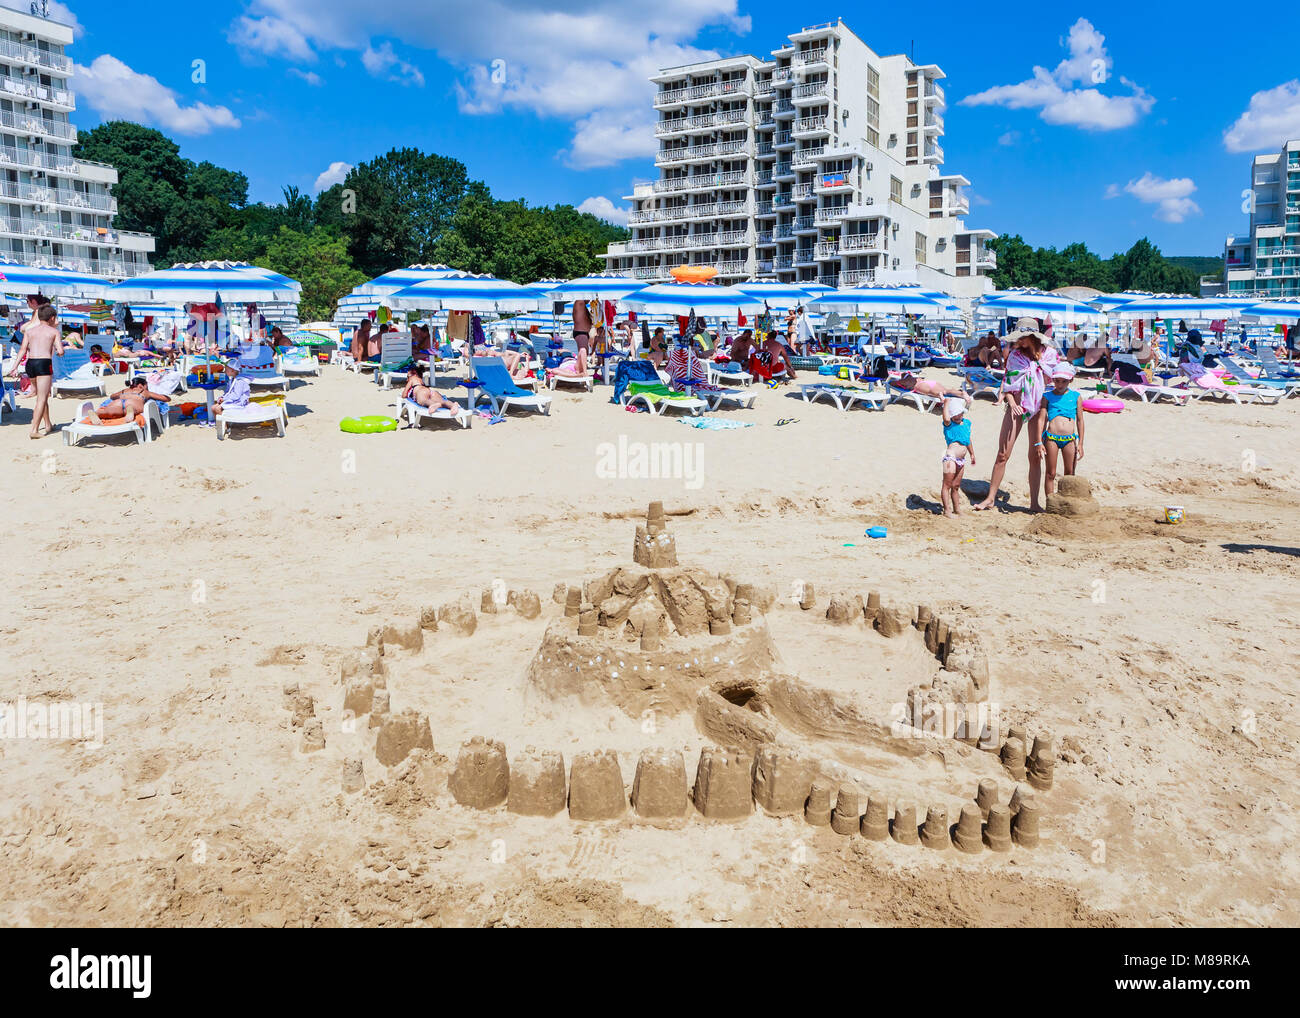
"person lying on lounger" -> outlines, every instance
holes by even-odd
[[[170,403],[169,397],[152,392],[148,389],[146,379],[139,377],[132,380],[126,388],[110,396],[107,402],[88,413],[91,423],[99,425],[111,425],[133,420],[144,412],[146,402],[152,400],[164,404]]]
[[[1104,342],[1098,345],[1088,345],[1088,340],[1084,333],[1078,331],[1073,338],[1065,359],[1074,367],[1092,369],[1100,366],[1107,372],[1111,371],[1110,351]]]
[[[439,390],[424,384],[422,368],[413,365],[408,371],[408,379],[402,394],[403,399],[410,399],[422,406],[434,411],[445,409],[455,412],[461,409],[458,404],[444,396]]]
[[[905,373],[893,383],[897,388],[939,398],[952,397],[959,397],[965,399],[969,405],[971,401],[965,392],[959,387],[946,386],[936,380],[920,378],[910,373]]]

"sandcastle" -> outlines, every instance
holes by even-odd
[[[997,724],[973,710],[988,700],[991,686],[988,658],[979,638],[924,604],[908,607],[886,604],[879,592],[831,594],[820,612],[813,585],[802,580],[791,603],[802,617],[840,628],[855,627],[888,641],[915,640],[936,669],[933,679],[906,689],[903,728],[861,717],[849,699],[785,673],[766,617],[777,599],[772,589],[682,565],[661,503],[652,503],[634,538],[632,563],[578,584],[556,584],[544,634],[526,672],[527,689],[550,698],[572,696],[614,707],[636,719],[648,712],[693,713],[697,728],[716,744],[703,747],[692,770],[679,749],[646,748],[637,755],[630,790],[617,752],[607,749],[576,753],[568,763],[558,750],[529,746],[511,760],[502,741],[478,735],[462,744],[446,780],[450,797],[467,809],[594,823],[745,823],[754,815],[798,819],[836,836],[977,855],[1039,845],[1041,810],[1032,792],[1052,789],[1056,759],[1052,736],[1012,725],[1004,740]],[[339,671],[344,719],[368,716],[375,761],[391,769],[418,751],[434,751],[428,717],[409,708],[393,713],[389,691],[390,665],[421,650],[428,639],[465,639],[509,611],[528,621],[542,617],[543,601],[534,591],[508,591],[495,584],[474,603],[465,597],[421,612],[417,623],[374,627],[363,649],[344,657]],[[789,731],[807,735],[810,718],[830,718],[828,734],[906,758],[924,752],[906,731],[962,740],[995,753],[1017,784],[1004,804],[996,780],[984,778],[949,826],[950,806],[931,802],[918,825],[918,803],[890,798],[848,780],[843,765],[784,742]],[[284,702],[305,754],[324,749],[324,732],[312,698],[293,685],[284,688]],[[343,761],[342,788],[348,794],[366,789],[364,760],[352,754]]]
[[[1046,497],[1045,507],[1048,514],[1070,517],[1087,517],[1096,515],[1101,509],[1093,496],[1090,482],[1085,478],[1077,476],[1064,476],[1057,479],[1057,491]]]

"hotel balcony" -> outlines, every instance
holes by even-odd
[[[810,105],[825,101],[828,94],[829,84],[824,81],[819,82],[809,82],[797,85],[792,89],[792,100],[795,105]]]
[[[818,145],[796,150],[791,156],[792,164],[797,168],[815,167],[817,160],[826,150],[826,145]]]
[[[976,252],[975,259],[975,265],[980,268],[984,268],[994,270],[997,268],[997,256],[995,252],[991,250],[984,249]]]
[[[793,257],[793,264],[797,267],[811,266],[815,265],[816,261],[813,248],[807,247],[805,248],[797,248]]]
[[[117,213],[117,200],[108,194],[99,195],[87,193],[67,188],[53,188],[14,182],[0,181],[0,198],[32,204],[50,204],[79,211],[101,212],[110,214]]]
[[[775,195],[772,204],[774,209],[778,210],[789,209],[793,207],[793,199],[791,195],[787,193]]]
[[[775,149],[789,148],[793,148],[795,144],[791,131],[782,131],[776,133],[773,140]]]
[[[796,54],[792,61],[794,67],[807,69],[827,65],[827,47],[823,46],[812,49],[801,51]]]
[[[793,136],[798,137],[829,134],[828,117],[823,116],[796,119],[792,129]]]
[[[38,84],[24,79],[9,77],[0,77],[0,93],[6,93],[30,101],[38,102],[62,112],[70,113],[75,110],[75,97],[71,91]]]
[[[801,183],[793,186],[791,190],[791,195],[796,202],[801,201],[811,200],[813,196],[812,185],[808,183]]]
[[[790,162],[786,161],[780,161],[776,163],[774,170],[774,178],[778,180],[793,179],[795,176],[795,172]]]
[[[828,240],[819,242],[815,246],[815,253],[817,260],[821,260],[838,259],[840,252],[840,246],[838,240]]]
[[[769,98],[775,94],[775,90],[772,81],[756,83],[753,92],[753,97],[757,99],[762,99]]]
[[[6,145],[0,145],[0,164],[16,167],[43,170],[51,170],[64,174],[77,174],[77,161],[69,154],[56,153],[52,154],[25,149],[20,149]]]
[[[834,206],[817,209],[814,217],[816,222],[820,224],[829,223],[836,223],[848,216],[848,208],[845,206]]]
[[[794,234],[794,223],[784,223],[777,225],[774,234],[778,240],[785,240],[792,239]]]
[[[736,124],[747,124],[749,119],[749,112],[745,109],[735,109],[731,110],[721,111],[712,115],[714,124],[721,126]]]
[[[793,255],[778,255],[774,260],[774,266],[776,270],[789,269],[793,267]]]
[[[748,246],[751,237],[747,229],[737,231],[723,231],[714,235],[715,245],[720,248]]]
[[[780,120],[794,117],[795,113],[794,103],[788,99],[783,99],[778,101],[774,105],[773,112],[776,119]]]
[[[755,180],[757,188],[768,188],[776,186],[772,169],[764,169],[758,171]]]
[[[832,172],[817,175],[814,182],[819,193],[837,193],[851,191],[853,187],[849,172]]]
[[[840,284],[840,276],[837,274],[820,274],[817,278],[817,282],[822,285],[838,288]]]
[[[61,143],[70,145],[76,144],[78,137],[76,128],[69,123],[49,121],[38,115],[24,113],[0,112],[0,129],[17,134],[49,138]]]
[[[667,270],[659,267],[636,267],[631,270],[634,278],[648,280],[667,279],[669,274]]]
[[[844,254],[882,251],[881,236],[878,232],[873,233],[840,233],[840,248]]]
[[[733,276],[745,274],[747,271],[747,260],[729,260],[725,261],[714,262],[714,267],[718,276]]]
[[[687,102],[687,96],[688,88],[683,87],[672,89],[661,89],[655,96],[653,105],[657,108],[664,108],[683,104]]]
[[[924,91],[924,101],[927,107],[939,106],[941,107],[946,106],[946,95],[944,89],[932,80],[927,79]]]
[[[777,67],[772,74],[772,80],[773,84],[778,86],[791,84],[795,77],[794,67]]]
[[[772,232],[759,232],[756,239],[756,245],[761,247],[766,246],[772,246],[775,242]]]
[[[866,285],[874,282],[876,269],[855,269],[842,271],[839,276],[839,285],[843,287]]]
[[[757,158],[762,159],[773,157],[775,154],[775,149],[771,140],[765,140],[758,143],[756,148]]]
[[[938,135],[944,132],[944,118],[931,112],[927,112],[924,118],[923,129],[924,133],[928,135]]]
[[[816,233],[818,229],[817,224],[820,221],[814,216],[801,216],[794,221],[793,226],[793,231],[796,234],[811,233]]]
[[[944,160],[944,152],[941,146],[934,144],[926,147],[922,157],[923,162],[934,165],[942,164]]]
[[[65,55],[44,50],[38,47],[9,40],[0,40],[0,59],[28,66],[45,68],[62,77],[66,77],[73,72],[73,61]]]

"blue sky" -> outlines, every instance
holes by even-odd
[[[856,15],[818,0],[795,5],[741,0],[570,0],[562,6],[533,0],[215,0],[201,4],[134,0],[128,5],[71,1],[67,5],[80,27],[75,46],[79,127],[122,116],[158,127],[180,141],[184,154],[244,171],[255,199],[275,201],[286,183],[310,192],[334,170],[402,145],[459,157],[499,197],[621,208],[632,181],[654,177],[649,75],[658,68],[722,53],[768,53],[791,31],[841,15],[880,54],[906,52],[947,72],[946,169],[969,177],[974,194],[969,225],[1022,234],[1030,243],[1060,246],[1078,239],[1107,256],[1147,234],[1168,254],[1217,254],[1226,233],[1246,226],[1241,204],[1251,156],[1300,135],[1300,76],[1293,35],[1267,29],[1270,8],[1233,18],[1221,5],[1106,2],[1069,7],[1037,3],[872,5]]]

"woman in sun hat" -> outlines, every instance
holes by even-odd
[[[1015,330],[1005,338],[1009,347],[1004,380],[998,401],[1006,405],[999,441],[997,457],[993,468],[987,497],[972,508],[979,512],[993,507],[1008,461],[1024,425],[1028,422],[1030,437],[1029,460],[1030,512],[1040,512],[1039,495],[1044,452],[1042,437],[1043,428],[1042,403],[1046,385],[1041,357],[1049,342],[1039,329],[1037,320],[1029,317],[1018,319]]]

